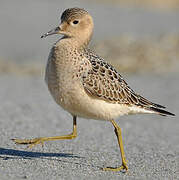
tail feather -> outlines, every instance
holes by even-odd
[[[160,109],[156,107],[150,107],[149,109],[160,114],[161,115],[165,116],[168,115],[174,116],[176,115],[172,113],[164,110],[162,109]]]
[[[142,105],[146,106],[151,105],[157,108],[166,108],[166,107],[159,104],[154,103],[139,95],[138,94],[139,99],[138,99],[141,105]]]
[[[162,109],[166,108],[166,107],[159,104],[157,104],[153,103],[154,106],[158,108],[164,108]]]

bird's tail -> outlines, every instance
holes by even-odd
[[[158,114],[163,116],[172,115],[170,116],[174,116],[176,115],[172,113],[164,110],[160,108],[164,108],[166,107],[162,107],[158,108],[160,107],[155,106],[153,107],[149,107],[149,111],[150,110],[157,113]]]
[[[165,110],[163,110],[165,107],[166,109],[166,107],[159,104],[154,103],[139,95],[138,94],[139,99],[138,99],[140,103],[140,104],[142,107],[150,112],[152,112],[156,113],[160,115],[166,116],[169,115],[174,116],[176,115],[172,113]]]

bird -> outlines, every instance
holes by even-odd
[[[94,27],[93,18],[86,9],[74,7],[75,8],[68,8],[62,13],[60,25],[40,37],[43,38],[55,34],[63,35],[53,46],[50,51],[46,67],[45,77],[45,81],[52,96],[56,103],[71,114],[73,119],[73,129],[72,133],[64,136],[46,137],[42,137],[31,139],[11,139],[17,144],[24,144],[31,148],[38,144],[42,144],[46,141],[72,139],[77,136],[77,117],[80,117],[88,119],[102,120],[111,122],[114,128],[114,131],[118,141],[122,163],[121,166],[115,167],[109,167],[103,168],[103,170],[116,171],[128,171],[128,165],[124,151],[121,129],[115,119],[119,118],[120,116],[132,114],[140,114],[147,113],[165,116],[169,115],[174,116],[174,114],[165,110],[164,111],[164,106],[151,102],[131,89],[127,83],[116,69],[93,51],[88,46],[92,36]]]

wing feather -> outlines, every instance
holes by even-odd
[[[146,108],[155,107],[159,108],[163,108],[165,107],[154,103],[153,103],[139,95],[134,92],[128,85],[124,80],[122,76],[115,70],[115,68],[106,62],[100,57],[93,53],[88,51],[87,53],[86,51],[86,58],[90,61],[91,65],[91,69],[83,76],[82,81],[83,86],[86,92],[92,96],[96,98],[102,99],[111,103],[117,103],[122,104],[135,105]]]

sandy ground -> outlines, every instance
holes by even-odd
[[[119,150],[112,126],[109,122],[79,119],[78,122],[78,137],[73,140],[51,142],[45,143],[45,147],[37,146],[32,149],[28,149],[24,146],[17,146],[9,139],[14,138],[26,138],[44,136],[48,136],[63,135],[71,132],[72,124],[72,120],[69,114],[56,105],[49,94],[42,77],[26,77],[1,75],[0,80],[0,135],[1,139],[0,144],[0,180],[30,179],[36,179],[40,180],[51,179],[120,179],[175,179],[179,179],[179,146],[178,139],[179,135],[178,131],[179,127],[178,114],[179,100],[179,95],[178,74],[175,75],[155,76],[130,76],[127,78],[130,86],[149,99],[167,106],[177,116],[173,117],[165,117],[154,115],[141,115],[121,117],[119,123],[123,132],[125,150],[129,166],[129,172],[125,174],[121,172],[105,172],[100,169],[102,167],[111,166],[115,167],[121,163]]]

